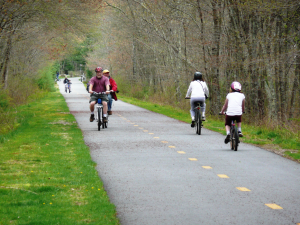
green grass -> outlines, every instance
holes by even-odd
[[[9,134],[0,136],[0,197],[0,224],[62,224],[66,225],[81,224],[119,224],[116,214],[115,206],[111,204],[95,168],[95,163],[91,160],[89,149],[84,142],[82,132],[78,127],[73,115],[71,115],[64,99],[58,91],[47,94],[42,100],[19,107],[17,111],[19,127]]]
[[[258,127],[243,123],[242,125],[242,129],[244,136],[241,140],[245,143],[254,144],[263,147],[272,148],[272,150],[281,150],[286,157],[300,162],[300,132],[294,133],[288,130],[282,128],[272,129],[265,127]],[[153,103],[139,100],[139,99],[132,98],[118,94],[119,99],[125,102],[136,105],[154,112],[160,113],[167,116],[189,123],[191,122],[190,114],[188,110],[185,110],[178,108]],[[206,114],[206,120],[204,123],[204,127],[211,130],[221,133],[225,135],[224,118],[223,116],[210,116]]]

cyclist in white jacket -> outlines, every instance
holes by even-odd
[[[194,79],[190,84],[185,98],[188,99],[190,98],[190,102],[191,108],[190,112],[192,120],[191,127],[194,127],[195,125],[195,113],[194,109],[195,107],[194,103],[196,102],[200,102],[201,103],[202,121],[205,121],[205,110],[206,106],[205,101],[207,97],[208,99],[209,93],[209,91],[205,81],[204,80],[202,74],[199,72],[195,72],[194,77]]]

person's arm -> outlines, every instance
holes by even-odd
[[[244,114],[245,110],[245,99],[243,99],[242,104],[242,111]]]
[[[89,93],[92,94],[93,94],[93,84],[90,84],[89,87]]]
[[[112,79],[110,79],[111,86],[111,90],[115,92],[117,91],[117,86],[116,82]]]
[[[191,84],[190,84],[186,94],[186,98],[185,96],[186,100],[188,98],[190,98],[190,96],[192,89]]]
[[[223,113],[227,110],[228,104],[228,99],[226,98],[225,102],[221,111],[221,114],[225,114]]]
[[[109,94],[110,92],[110,85],[108,83],[106,86],[106,94]]]
[[[209,90],[207,84],[205,82],[205,93],[207,96],[208,98],[209,96]]]

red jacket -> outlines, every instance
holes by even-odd
[[[110,84],[110,90],[112,90],[115,92],[111,92],[111,95],[114,100],[117,101],[116,90],[117,92],[117,85],[115,81],[110,76],[109,80]]]

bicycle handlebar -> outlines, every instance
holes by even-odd
[[[108,94],[106,92],[102,92],[96,93],[98,92],[94,92],[92,93],[97,95],[98,94]]]

